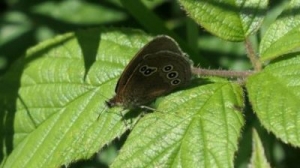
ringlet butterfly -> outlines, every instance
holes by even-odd
[[[115,88],[115,96],[107,101],[105,102],[109,108],[116,106],[121,106],[125,108],[135,108],[140,107],[149,103],[156,99],[158,97],[169,93],[175,89],[188,84],[191,78],[191,70],[192,62],[189,60],[187,55],[183,53],[178,45],[170,36],[161,35],[156,37],[139,50],[126,67],[119,79]]]

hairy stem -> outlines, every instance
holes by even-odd
[[[253,48],[249,39],[247,38],[245,41],[245,47],[247,51],[247,55],[251,62],[255,70],[256,71],[260,71],[262,68],[261,62],[260,61],[255,53],[254,49]]]
[[[197,68],[193,67],[192,69],[192,73],[201,76],[216,76],[230,78],[245,78],[250,75],[254,73],[254,71],[241,71],[225,70],[213,70]]]

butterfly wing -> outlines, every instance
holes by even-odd
[[[115,91],[117,95],[119,93],[121,88],[122,88],[127,84],[128,80],[133,73],[133,72],[136,68],[137,65],[142,61],[144,56],[148,54],[151,54],[156,53],[160,51],[169,51],[176,54],[180,55],[184,54],[183,53],[177,43],[171,38],[167,36],[162,35],[156,37],[148,43],[141,49],[138,52],[129,63],[124,70],[119,79],[116,86]]]
[[[128,77],[127,82],[123,87],[119,88],[119,100],[124,103],[122,104],[127,107],[134,106],[138,106],[147,104],[155,99],[159,96],[166,94],[179,87],[186,85],[190,81],[191,75],[191,65],[188,59],[184,55],[180,55],[169,51],[160,51],[153,54],[148,54],[143,57],[143,59],[138,62],[131,75]]]

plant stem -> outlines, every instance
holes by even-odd
[[[241,71],[225,70],[213,70],[197,68],[193,67],[192,69],[192,73],[201,76],[216,76],[230,78],[245,78],[250,75],[254,73],[254,71]]]
[[[262,69],[262,65],[261,65],[260,61],[255,53],[254,49],[253,48],[249,39],[250,38],[246,38],[245,43],[245,47],[247,51],[247,55],[251,62],[255,70],[256,71],[260,71]]]

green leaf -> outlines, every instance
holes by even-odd
[[[268,162],[265,155],[263,145],[257,132],[255,129],[253,129],[252,146],[253,144],[252,148],[253,152],[252,150],[251,162],[249,166],[249,168],[271,168],[271,167]]]
[[[238,147],[238,141],[242,127],[244,123],[243,115],[241,111],[243,107],[243,93],[240,86],[229,82],[224,81],[213,84],[209,84],[192,88],[174,93],[166,97],[157,103],[158,105],[157,111],[142,118],[131,133],[112,166],[113,167],[189,167],[233,167],[234,155]]]
[[[300,146],[300,127],[299,123],[300,119],[300,73],[299,69],[300,65],[300,55],[293,54],[289,59],[276,62],[269,65],[262,71],[249,77],[246,85],[248,92],[250,101],[254,110],[263,126],[269,131],[273,132],[276,136],[285,142],[290,143],[297,146]]]
[[[291,0],[290,4],[286,8],[277,19],[268,29],[263,37],[260,47],[260,51],[259,51],[262,61],[265,61],[276,58],[284,54],[291,53],[297,51],[299,51],[300,47],[300,15],[299,10],[300,4],[300,0]]]
[[[208,31],[224,39],[232,41],[243,41],[247,37],[257,31],[261,24],[264,17],[264,15],[268,2],[267,0],[241,0],[243,1],[229,0],[225,1],[211,0],[195,1],[197,0],[179,0],[179,1],[187,12],[189,16],[202,26]]]
[[[7,95],[0,97],[3,101],[9,104],[0,109],[2,110],[6,107],[13,107],[17,110],[15,115],[14,126],[13,150],[6,161],[3,167],[58,167],[64,164],[68,164],[78,159],[89,158],[102,147],[121,135],[134,123],[136,119],[132,118],[132,123],[128,120],[123,119],[119,113],[124,110],[117,108],[108,110],[103,102],[114,95],[114,88],[119,75],[129,61],[142,46],[151,39],[142,32],[124,29],[95,30],[81,31],[75,34],[71,33],[63,35],[42,43],[28,51],[25,58],[24,64],[24,71],[19,64],[15,66],[21,73],[19,79],[11,75],[9,81],[13,81],[18,84],[20,79],[20,85],[18,96],[8,100],[4,99],[9,96],[9,91],[5,93]],[[1,85],[3,90],[8,90],[12,84]]]

